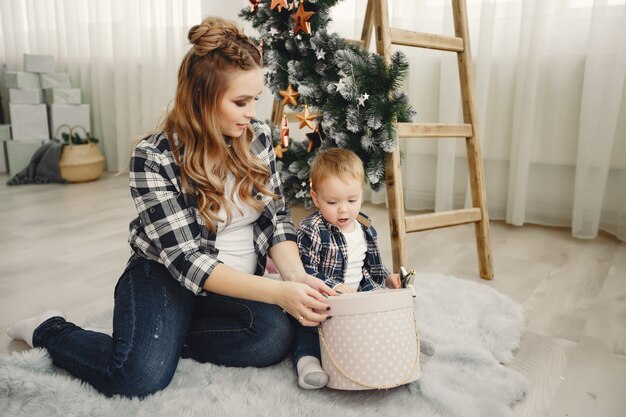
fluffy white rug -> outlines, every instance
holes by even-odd
[[[45,351],[40,349],[0,357],[0,414],[10,416],[208,416],[393,416],[499,417],[512,415],[512,405],[523,397],[527,384],[521,375],[503,365],[513,360],[513,352],[519,345],[524,320],[522,308],[513,301],[485,285],[439,274],[419,274],[416,279],[415,308],[422,336],[431,340],[436,350],[433,357],[422,356],[423,379],[406,386],[387,391],[342,392],[329,389],[305,391],[298,388],[295,373],[289,361],[265,369],[229,368],[181,360],[171,385],[163,391],[142,400],[104,397],[91,388],[54,367]]]

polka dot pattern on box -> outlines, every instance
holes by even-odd
[[[419,364],[419,343],[414,315],[412,307],[397,310],[347,316],[335,316],[330,320],[323,323],[320,336],[323,369],[329,376],[328,387],[345,390],[384,389],[413,381],[421,376]]]

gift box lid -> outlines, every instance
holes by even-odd
[[[387,311],[391,311],[408,308],[412,308],[413,303],[413,299],[411,290],[406,288],[400,289],[383,289],[371,291],[351,293],[328,297],[324,302],[331,307],[330,313],[333,317],[338,316],[346,316],[360,314],[364,314]]]
[[[24,67],[27,72],[41,73],[54,72],[54,59],[53,55],[29,54],[23,54],[24,62]]]

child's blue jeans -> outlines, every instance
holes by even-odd
[[[166,387],[171,380],[181,356],[220,365],[242,367],[252,366],[261,367],[274,364],[284,359],[292,343],[293,331],[286,314],[274,305],[223,296],[211,293],[207,296],[196,296],[173,279],[165,267],[157,262],[133,256],[115,288],[115,304],[113,316],[113,336],[85,330],[59,317],[50,318],[36,329],[33,336],[34,346],[46,348],[55,364],[109,396],[115,395],[143,397]]]
[[[296,366],[298,361],[305,356],[313,356],[317,358],[321,361],[321,357],[318,327],[312,327],[302,326],[297,320],[290,316],[288,317],[292,322],[294,329],[294,340],[291,352],[294,366]]]

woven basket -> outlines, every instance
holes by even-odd
[[[59,161],[59,165],[61,177],[70,182],[84,182],[96,180],[103,174],[105,159],[98,147],[93,143],[89,141],[89,133],[81,126],[70,126],[63,124],[57,130],[55,137],[58,135],[60,129],[65,128],[69,128],[69,145],[63,147]],[[77,145],[72,143],[73,135],[73,131],[78,128],[82,129],[85,134],[88,144]]]

